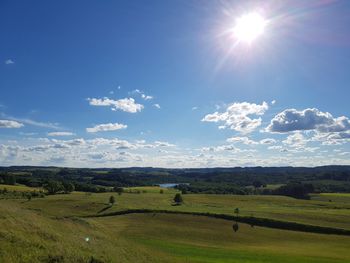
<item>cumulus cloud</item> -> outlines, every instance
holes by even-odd
[[[153,104],[153,106],[159,109],[161,108],[159,104]]]
[[[96,166],[100,167],[101,163],[110,167],[115,167],[117,162],[127,162],[127,166],[132,166],[146,158],[147,162],[144,162],[143,165],[150,164],[154,165],[153,161],[159,157],[159,149],[163,154],[167,154],[171,151],[164,152],[169,148],[175,145],[165,141],[146,142],[145,140],[131,141],[123,140],[116,138],[111,139],[105,138],[83,139],[84,138],[71,139],[31,138],[21,145],[16,142],[7,141],[6,144],[0,144],[0,159],[3,164],[12,165],[19,164],[48,165],[48,161],[52,166],[59,162],[59,157],[64,157],[63,164],[70,166]],[[175,149],[172,153],[176,153]]]
[[[252,145],[257,144],[259,143],[255,141],[250,139],[247,137],[232,137],[227,139],[227,142],[234,143],[242,143],[248,145]]]
[[[326,133],[316,132],[314,135],[311,139],[313,141],[318,141],[322,142],[322,145],[338,145],[343,144],[350,141],[350,131],[348,132],[344,132]]]
[[[50,132],[46,135],[53,137],[64,136],[74,136],[75,134],[71,132]]]
[[[260,117],[254,119],[249,116],[254,115],[259,116],[263,115],[268,109],[268,105],[265,101],[261,105],[253,103],[243,102],[241,103],[234,103],[228,106],[225,112],[215,112],[211,114],[207,114],[202,120],[204,122],[220,122],[224,124],[219,127],[226,127],[239,132],[244,133],[249,133],[253,131],[261,125],[262,120]]]
[[[283,144],[288,145],[291,147],[300,148],[305,146],[308,140],[307,140],[301,132],[295,132],[287,137],[286,139],[282,141]]]
[[[10,120],[0,120],[0,128],[20,128],[24,126],[22,123],[16,121]]]
[[[141,111],[144,107],[142,104],[137,104],[133,98],[127,98],[116,100],[110,99],[107,97],[105,97],[101,99],[93,98],[88,98],[89,104],[93,106],[110,106],[113,111],[120,110],[131,113],[136,113]]]
[[[127,125],[116,123],[106,123],[108,124],[103,124],[97,125],[91,128],[86,128],[86,131],[90,133],[94,133],[102,131],[112,131],[116,130],[125,129],[127,128]]]
[[[271,121],[269,125],[266,129],[267,131],[277,133],[285,133],[295,131],[302,131],[313,130],[321,132],[344,132],[350,130],[350,122],[348,118],[344,116],[335,118],[330,113],[326,112],[322,112],[315,108],[310,108],[300,111],[293,109],[287,109],[280,113],[275,116]]]

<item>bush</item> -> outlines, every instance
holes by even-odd
[[[61,182],[50,180],[52,181],[50,181],[46,184],[44,185],[44,189],[48,191],[48,194],[55,194],[59,192],[64,190],[64,188]]]
[[[183,199],[180,193],[176,193],[174,197],[174,201],[177,205],[181,205],[183,203]]]
[[[112,206],[115,202],[115,197],[114,196],[110,196],[109,201],[109,202]]]

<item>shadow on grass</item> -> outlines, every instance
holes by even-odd
[[[100,210],[98,211],[98,215],[99,214],[111,208],[113,205],[110,204]]]

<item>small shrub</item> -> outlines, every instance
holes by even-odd
[[[183,199],[180,193],[176,193],[174,197],[174,199],[173,199],[176,204],[177,205],[181,205],[183,203]]]
[[[109,201],[109,202],[112,206],[115,202],[115,197],[114,196],[110,196]]]

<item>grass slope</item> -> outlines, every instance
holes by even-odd
[[[245,224],[240,224],[239,232],[233,233],[231,221],[186,215],[150,214],[127,215],[118,217],[109,217],[82,219],[74,218],[51,218],[40,213],[20,208],[16,203],[2,202],[0,206],[1,215],[0,224],[8,227],[0,229],[0,262],[87,262],[91,257],[108,262],[248,262],[328,262],[350,262],[350,254],[348,250],[350,243],[350,237],[304,233],[270,229],[257,227],[253,228]],[[84,241],[89,236],[89,242]]]
[[[0,262],[89,262],[92,256],[104,262],[274,262],[330,262],[350,262],[350,236],[328,235],[255,227],[240,223],[238,232],[232,232],[232,221],[213,218],[179,214],[131,214],[119,216],[85,218],[81,216],[94,215],[106,207],[111,193],[93,194],[75,192],[71,194],[56,195],[30,200],[0,200]],[[152,209],[189,212],[232,214],[235,207],[239,207],[242,216],[253,216],[325,226],[350,229],[349,217],[350,205],[350,195],[324,194],[313,196],[313,200],[296,200],[292,198],[276,196],[191,195],[184,195],[185,204],[180,206],[171,206],[175,190],[166,190],[161,195],[158,187],[133,189],[147,192],[145,194],[125,193],[120,196],[114,193],[117,203],[110,208],[104,210],[101,214],[130,209]],[[89,242],[84,241],[88,236]]]
[[[224,195],[212,195],[192,194],[184,195],[184,204],[180,206],[170,206],[174,195],[174,190],[166,190],[163,195],[154,189],[153,192],[134,194],[125,193],[120,196],[113,194],[116,198],[116,205],[102,212],[107,213],[130,209],[152,209],[193,212],[206,212],[233,215],[234,208],[238,207],[242,216],[250,216],[315,225],[329,227],[341,228],[350,230],[350,196],[320,195],[314,195],[315,200],[298,200],[293,198],[278,196],[246,196]],[[88,194],[76,192],[68,195],[59,195],[49,196],[44,199],[37,199],[21,204],[25,208],[40,209],[43,213],[53,216],[79,216],[95,214],[105,208],[111,193],[95,194]]]

